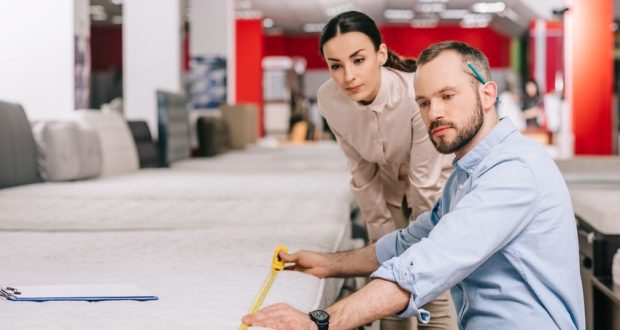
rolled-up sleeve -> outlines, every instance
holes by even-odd
[[[383,189],[383,183],[379,171],[378,164],[366,161],[338,132],[333,131],[341,148],[347,157],[348,163],[352,176],[350,184],[351,189],[359,205],[362,217],[367,223],[368,234],[371,241],[374,241],[386,234],[396,230],[395,225],[392,219],[385,200]]]
[[[435,207],[429,217],[420,217],[421,223],[413,223],[407,232],[389,236],[378,242],[376,249],[381,266],[371,277],[392,281],[411,293],[409,307],[397,316],[425,316],[416,306],[422,306],[459,282],[471,273],[493,254],[507,244],[526,227],[534,216],[535,206],[538,199],[535,179],[533,173],[519,160],[507,156],[490,168],[480,172],[479,176],[473,180],[471,188],[448,213],[441,215]],[[430,228],[426,238],[419,235]],[[441,220],[433,221],[433,216],[440,216]],[[386,260],[390,255],[387,251],[393,251],[394,256]],[[401,254],[397,252],[409,244]]]

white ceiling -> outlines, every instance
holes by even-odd
[[[243,9],[273,20],[276,32],[283,31],[288,34],[303,34],[302,26],[306,23],[326,23],[330,17],[326,12],[328,8],[336,7],[359,10],[368,14],[379,24],[389,22],[383,15],[385,9],[415,9],[422,3],[440,2],[445,4],[447,9],[462,9],[471,10],[471,6],[477,2],[496,2],[501,0],[226,0],[234,1],[238,10]],[[515,13],[510,15],[502,14],[494,14],[489,26],[504,35],[513,36],[520,36],[527,30],[529,22],[533,19],[554,19],[553,10],[566,7],[572,0],[504,0],[507,9]],[[120,18],[122,14],[122,0],[90,0],[91,5],[98,5],[104,8],[108,16],[108,20],[98,21],[93,20],[93,24],[111,24],[112,18]],[[614,15],[618,21],[620,17],[620,0],[590,0],[594,1],[614,1]],[[458,20],[441,20],[439,24],[459,24]],[[415,18],[424,18],[423,14],[416,12]],[[188,0],[181,0],[186,8],[191,9],[187,7]],[[213,0],[200,0],[204,1],[215,1]],[[399,23],[408,24],[402,21]]]
[[[471,10],[471,6],[477,2],[495,2],[499,0],[311,0],[236,0],[238,9],[250,7],[254,11],[260,11],[263,17],[272,19],[276,27],[282,29],[287,33],[303,33],[302,26],[306,23],[323,23],[329,20],[330,16],[326,13],[327,9],[341,6],[343,8],[359,10],[369,15],[379,24],[387,21],[383,16],[384,9],[414,9],[422,3],[435,2],[444,2],[447,9],[464,9]],[[538,18],[553,19],[552,10],[565,7],[568,0],[503,0],[507,7],[517,15],[509,15],[513,18],[505,17],[508,15],[493,15],[490,26],[499,32],[508,35],[518,36],[526,30],[530,20]],[[459,24],[457,20],[442,20],[439,24]],[[415,18],[423,17],[425,15],[415,12]]]

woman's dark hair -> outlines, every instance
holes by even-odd
[[[540,89],[538,84],[536,80],[532,78],[529,78],[525,83],[523,86],[523,90],[525,97],[532,98],[540,98]],[[531,83],[532,84],[533,84],[536,90],[535,93],[535,95],[529,95],[527,91],[527,85]]]
[[[323,47],[326,42],[338,35],[350,32],[359,32],[364,34],[369,37],[377,52],[382,42],[382,37],[375,23],[370,17],[363,13],[355,11],[349,11],[340,14],[333,18],[327,23],[322,32],[319,43],[319,49],[322,57],[324,58]],[[388,49],[388,57],[384,66],[406,72],[415,72],[417,67],[416,60],[409,58],[402,58],[392,51]]]

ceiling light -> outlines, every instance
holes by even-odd
[[[240,19],[257,19],[262,17],[262,12],[258,10],[240,10],[236,11],[236,17]]]
[[[121,5],[123,4],[123,0],[110,0],[111,3],[115,5]]]
[[[461,26],[467,28],[477,28],[484,27],[488,26],[491,20],[492,20],[492,16],[489,14],[469,14],[465,16],[461,22]]]
[[[505,10],[506,6],[504,2],[479,2],[472,5],[471,9],[475,12],[483,14],[486,13],[499,13]]]
[[[413,11],[412,10],[400,9],[388,9],[384,11],[384,16],[386,19],[393,20],[409,20],[413,19],[414,15]]]
[[[263,27],[266,28],[272,28],[274,26],[274,22],[273,20],[269,18],[265,18],[264,20],[263,18]]]
[[[438,13],[443,11],[446,9],[446,5],[443,3],[421,3],[416,6],[416,11],[424,13]]]
[[[447,10],[441,12],[440,15],[442,19],[451,20],[458,20],[463,19],[466,15],[471,13],[467,10],[463,9],[445,9]]]
[[[248,10],[252,8],[252,4],[250,0],[241,0],[236,2],[236,7],[237,9]]]
[[[411,22],[411,26],[417,28],[433,28],[437,26],[438,22],[438,18],[434,17],[429,17],[431,18],[421,18],[413,19]]]
[[[311,33],[322,32],[323,29],[325,25],[325,23],[307,23],[303,25],[303,31],[306,32]]]
[[[505,10],[497,14],[500,16],[505,17],[515,22],[517,22],[519,21],[521,17],[513,10],[510,8],[506,8]]]
[[[355,7],[350,2],[346,2],[346,3],[339,4],[337,5],[331,6],[325,9],[325,12],[328,17],[333,17],[345,12],[350,11],[355,9]]]
[[[123,19],[122,16],[118,15],[114,15],[113,17],[112,15],[111,21],[113,24],[120,25],[123,23]]]

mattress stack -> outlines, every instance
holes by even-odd
[[[173,162],[170,168],[136,170],[134,158],[126,170],[118,164],[126,155],[116,160],[104,150],[103,175],[87,180],[32,183],[0,189],[0,259],[4,265],[0,269],[1,286],[73,284],[133,284],[161,298],[157,301],[139,302],[132,301],[19,303],[0,300],[3,323],[13,329],[28,329],[39,327],[50,329],[131,329],[140,328],[235,329],[252,303],[269,271],[275,246],[286,245],[291,252],[303,249],[326,252],[346,250],[352,247],[350,217],[353,199],[348,187],[349,176],[345,159],[334,142],[316,145],[271,149],[251,148],[208,159],[186,159]],[[306,312],[335,302],[342,283],[341,279],[322,279],[297,272],[283,271],[277,278],[264,304],[283,302]],[[115,139],[129,134],[106,134],[106,125],[89,126],[108,144],[102,150],[114,149]],[[92,120],[119,129],[113,118],[99,121],[98,114],[81,115],[87,125]],[[0,158],[12,156],[7,152],[0,148]]]

